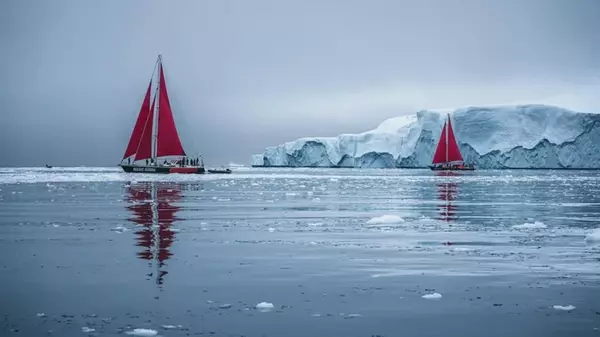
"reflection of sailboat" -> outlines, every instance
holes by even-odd
[[[438,192],[437,195],[438,199],[442,201],[440,211],[440,218],[438,219],[448,222],[457,220],[456,211],[456,206],[451,203],[456,200],[458,187],[456,183],[450,182],[444,182],[436,184]],[[452,172],[440,172],[441,175],[448,176],[453,176]]]
[[[164,276],[168,273],[165,269],[166,262],[172,255],[170,248],[174,240],[175,232],[170,228],[176,219],[175,214],[180,208],[171,204],[171,202],[179,201],[182,197],[181,189],[179,185],[171,184],[144,183],[132,185],[128,189],[128,202],[131,204],[126,208],[133,213],[134,217],[129,220],[139,225],[138,229],[135,233],[137,236],[137,246],[143,247],[142,251],[137,253],[138,258],[150,261],[150,266],[155,264],[156,270],[156,283],[162,285]],[[155,272],[152,272],[148,275],[152,276]]]

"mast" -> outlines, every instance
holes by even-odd
[[[157,165],[157,152],[158,128],[158,124],[160,109],[160,86],[162,85],[160,75],[162,68],[162,57],[159,53],[157,62],[158,66],[158,74],[157,79],[158,77],[155,95],[156,100],[156,104],[153,123],[152,138],[152,158],[154,161],[155,165]]]
[[[159,223],[158,202],[159,204],[157,188],[155,181],[151,185],[151,194],[152,202],[151,206],[152,216],[152,221],[151,228],[153,241],[152,246],[152,251],[153,263],[156,262],[156,272],[157,274],[156,279],[156,283],[160,282],[159,281],[160,273],[159,252],[160,249],[159,246],[161,238],[160,235]]]
[[[446,136],[445,143],[445,160],[447,164],[449,160],[448,155],[448,136],[449,132],[446,132],[445,135]],[[447,121],[448,128],[450,125],[450,116],[448,112],[447,118],[448,122]]]

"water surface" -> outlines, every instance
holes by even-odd
[[[162,336],[489,336],[600,336],[600,246],[583,238],[600,224],[600,173],[593,171],[480,171],[451,175],[421,170],[263,169],[240,168],[230,175],[160,175],[124,174],[115,169],[90,168],[20,169],[0,169],[0,260],[2,335],[41,336],[120,336],[137,328],[150,329]],[[371,219],[385,215],[400,217],[403,221],[380,223]],[[273,303],[273,310],[261,311],[254,307],[261,302]],[[434,292],[443,296],[432,301],[421,297]],[[555,305],[576,307],[569,311],[553,309]]]

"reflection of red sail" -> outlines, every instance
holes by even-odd
[[[170,203],[180,201],[182,197],[181,189],[179,185],[149,183],[132,185],[128,189],[128,202],[131,204],[126,208],[134,214],[129,220],[139,225],[139,229],[134,233],[138,236],[136,245],[144,249],[137,253],[138,258],[151,261],[157,261],[157,283],[162,284],[162,277],[168,272],[160,270],[171,255],[170,248],[174,240],[174,232],[170,228],[176,219],[175,214],[180,208]]]
[[[446,182],[442,183],[437,183],[437,189],[438,191],[437,196],[439,200],[444,201],[440,205],[440,220],[449,222],[457,219],[456,212],[456,206],[451,203],[456,200],[458,187],[457,189],[457,183]],[[454,176],[455,174],[448,172],[440,172],[440,175],[449,176]]]

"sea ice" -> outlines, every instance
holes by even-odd
[[[157,331],[152,329],[137,328],[131,331],[127,331],[126,334],[131,335],[145,337],[150,337],[155,336],[157,335]]]
[[[381,215],[383,216],[375,217],[373,218],[368,221],[367,220],[367,224],[393,224],[402,223],[406,221],[402,218],[398,216],[394,215]]]
[[[554,304],[553,309],[565,311],[570,311],[575,309],[576,307],[572,305],[563,306],[561,305],[555,305]]]
[[[525,223],[520,225],[516,225],[512,226],[512,228],[517,229],[544,229],[548,226],[543,223],[538,221],[533,222],[535,223]]]
[[[266,312],[271,310],[275,307],[274,306],[272,303],[265,302],[261,302],[256,305],[256,309],[260,310],[262,312]]]
[[[586,235],[585,240],[586,243],[591,244],[600,243],[600,228],[595,228],[597,229],[592,230],[592,232]]]
[[[442,295],[434,292],[435,293],[427,294],[423,295],[422,298],[427,299],[438,299],[442,298]]]

